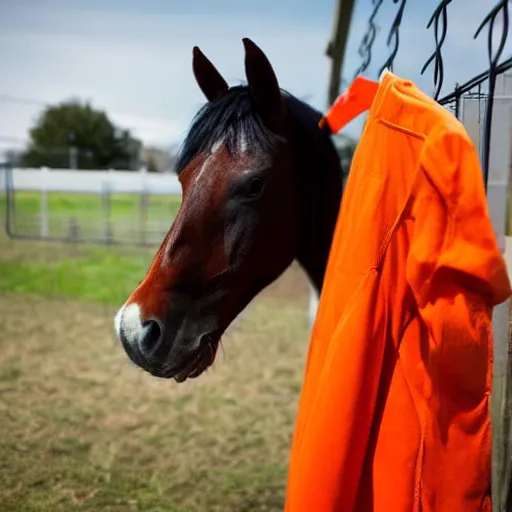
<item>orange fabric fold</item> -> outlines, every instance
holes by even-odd
[[[311,339],[290,458],[286,512],[474,512],[491,510],[491,446],[490,401],[493,353],[491,319],[493,307],[507,299],[511,293],[507,271],[490,222],[479,158],[463,126],[448,112],[410,82],[388,72],[379,85],[354,157],[341,205],[317,315]]]

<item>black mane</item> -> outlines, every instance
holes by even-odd
[[[206,103],[199,111],[193,120],[180,150],[176,165],[176,172],[178,176],[196,155],[203,152],[210,152],[217,141],[222,140],[226,146],[228,151],[233,152],[242,135],[250,147],[255,150],[268,151],[273,150],[280,137],[268,129],[255,111],[249,95],[247,86],[242,85],[230,88],[225,96],[215,101]],[[322,115],[305,103],[283,90],[282,92],[285,102],[291,112],[309,133],[313,140],[318,139],[322,132],[318,128],[318,122]]]

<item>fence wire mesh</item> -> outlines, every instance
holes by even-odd
[[[477,43],[486,37],[488,67],[463,84],[456,84],[453,91],[440,98],[445,74],[443,58],[443,47],[449,32],[450,8],[462,0],[443,0],[438,3],[426,25],[427,30],[431,30],[434,38],[434,50],[420,69],[422,76],[431,68],[434,85],[433,98],[451,111],[463,123],[479,154],[492,222],[501,247],[504,252],[507,244],[505,235],[510,233],[510,189],[509,185],[512,147],[512,75],[508,72],[512,67],[512,56],[503,56],[509,33],[509,0],[500,0],[483,17],[477,26],[468,27]],[[492,406],[493,436],[493,509],[501,512],[512,511],[512,345],[510,341],[510,300],[495,309],[493,323],[495,354]],[[366,73],[369,69],[376,32],[376,18],[384,0],[369,0],[373,6],[359,49],[361,63],[354,76]],[[393,72],[393,65],[400,51],[400,31],[404,22],[407,0],[392,0],[398,7],[387,37],[389,55],[379,70],[379,74],[386,68]],[[468,47],[467,55],[472,52]]]

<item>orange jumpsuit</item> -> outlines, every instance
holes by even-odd
[[[488,212],[482,174],[476,150],[459,121],[410,82],[388,73],[378,87],[352,164],[337,223],[315,325],[312,334],[290,459],[286,512],[474,512],[491,510],[490,483],[491,442],[490,405],[493,354],[491,321],[492,309],[512,293],[504,261],[498,248]]]

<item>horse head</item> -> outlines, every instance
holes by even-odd
[[[319,113],[280,89],[274,70],[264,52],[249,39],[244,39],[247,85],[230,87],[208,58],[195,46],[193,50],[193,69],[196,80],[207,101],[193,120],[180,152],[176,168],[182,188],[182,202],[176,217],[155,256],[144,279],[119,310],[115,321],[116,331],[129,358],[152,375],[181,381],[198,376],[213,362],[221,336],[233,320],[260,291],[280,276],[296,257],[303,263],[313,282],[320,288],[341,193],[341,173],[336,153],[328,136],[321,133],[318,127]],[[325,178],[311,179],[316,167],[323,167],[317,171],[331,177],[329,184]],[[325,241],[320,242],[318,233],[312,232],[314,222],[325,222],[318,229]]]

